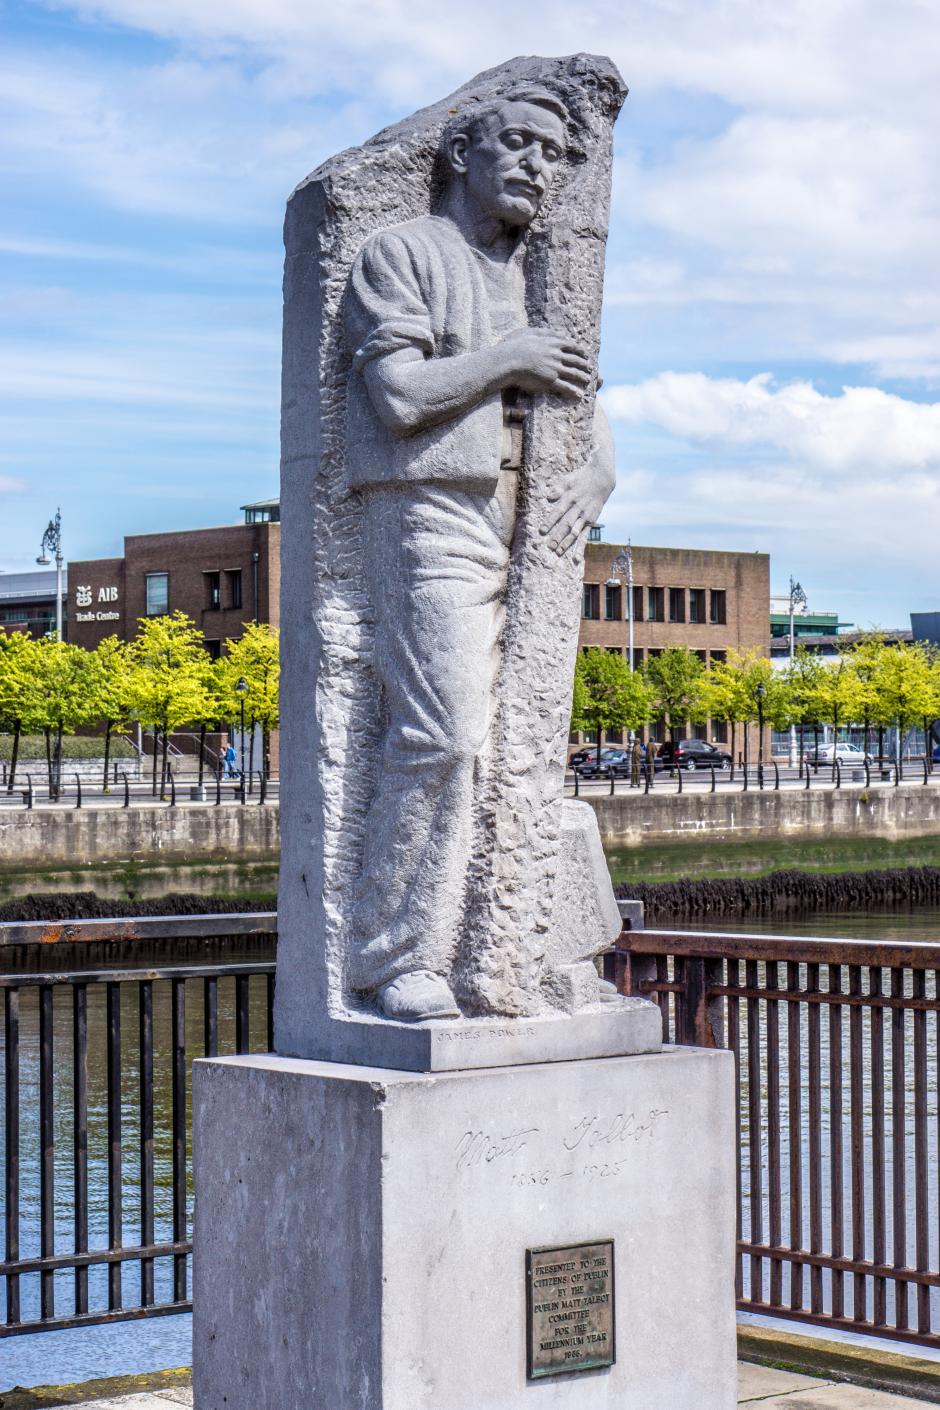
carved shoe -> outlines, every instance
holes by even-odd
[[[461,1015],[448,984],[440,975],[429,971],[420,970],[401,975],[380,988],[377,996],[380,1009],[387,1018],[406,1022],[417,1022],[430,1019],[457,1018]]]

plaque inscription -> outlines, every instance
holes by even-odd
[[[604,1240],[592,1243],[565,1247],[532,1249],[526,1252],[527,1334],[527,1376],[530,1380],[556,1374],[593,1370],[615,1364],[614,1269],[614,1240]]]

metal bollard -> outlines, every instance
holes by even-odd
[[[749,771],[747,766],[744,766],[742,771],[743,781],[742,792],[745,792],[749,790],[749,779],[748,775]]]
[[[611,767],[610,776],[610,787],[609,792],[610,796],[614,796],[615,792],[615,773],[613,767]]]
[[[574,779],[574,796],[576,799],[579,795],[579,773],[577,769],[573,769]]]
[[[895,787],[899,786],[901,779],[901,767],[897,760],[895,761],[894,768],[895,776],[894,785]]]
[[[76,809],[82,809],[82,790],[81,777],[77,772],[75,775],[77,792],[76,805]]]
[[[836,758],[834,762],[835,768],[835,789],[840,789],[842,782],[842,773],[840,761]]]
[[[645,769],[645,782],[644,793],[649,794],[651,786],[652,773],[653,771],[651,763],[647,761]]]
[[[171,792],[169,806],[174,808],[176,805],[176,788],[172,765],[168,765],[168,775]]]
[[[805,789],[809,791],[811,784],[812,771],[807,763],[805,770]]]
[[[246,780],[244,771],[242,771],[240,775],[240,804],[245,805],[247,801],[246,792]]]
[[[264,772],[264,770],[258,771],[259,785],[259,796],[258,800],[259,806],[264,805],[266,796],[266,782]]]
[[[127,773],[125,771],[122,776],[123,780],[124,795],[123,808],[129,808],[130,804],[130,796],[129,781]]]
[[[929,782],[929,773],[926,755],[923,760],[923,766],[924,772],[923,785],[927,786]]]
[[[215,805],[220,806],[222,802],[222,781],[223,775],[222,766],[220,762],[219,768],[216,774],[216,792]]]
[[[23,793],[23,800],[27,810],[32,810],[34,805],[34,797],[33,784],[31,774],[27,773],[27,788]]]
[[[871,767],[867,755],[864,760],[865,780],[865,786],[867,790],[871,785]]]
[[[774,791],[780,791],[780,771],[776,760],[772,760],[775,774]]]
[[[678,794],[681,795],[683,791],[683,778],[682,774],[683,772],[681,768],[677,766],[676,771],[678,786]]]
[[[710,764],[711,778],[711,782],[710,793],[716,793],[716,773],[714,764]]]
[[[758,786],[760,791],[763,791],[764,787],[764,767],[762,761],[758,765]]]

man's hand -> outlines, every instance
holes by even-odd
[[[548,535],[548,546],[561,557],[570,549],[587,527],[596,522],[614,487],[616,478],[613,440],[608,421],[598,402],[595,406],[592,448],[585,465],[565,475],[557,492],[549,496],[551,508],[548,525],[542,531]]]
[[[503,386],[516,387],[526,392],[558,395],[570,400],[578,400],[591,382],[592,368],[583,350],[568,337],[546,328],[527,328],[514,331],[497,345],[495,352],[504,365]]]

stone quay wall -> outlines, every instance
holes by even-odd
[[[901,838],[929,835],[940,830],[940,789],[909,785],[896,788],[821,790],[735,792],[631,795],[580,796],[594,808],[605,848],[622,848],[699,838],[717,842],[779,837]]]
[[[173,809],[165,804],[135,804],[127,809],[118,806],[4,811],[0,814],[0,870],[20,869],[34,864],[52,868],[109,861],[147,864],[229,862],[276,859],[279,851],[278,805],[250,802],[244,806],[228,802],[222,806],[184,804]]]
[[[580,795],[595,809],[604,846],[610,849],[684,840],[735,841],[773,837],[917,837],[940,831],[940,789],[904,786],[864,792],[860,790],[658,794]],[[229,862],[278,860],[278,803],[215,806],[185,803],[175,809],[163,804],[136,804],[127,810],[117,806],[3,811],[0,815],[0,870],[40,864],[51,868],[108,861],[131,861],[144,864]]]

